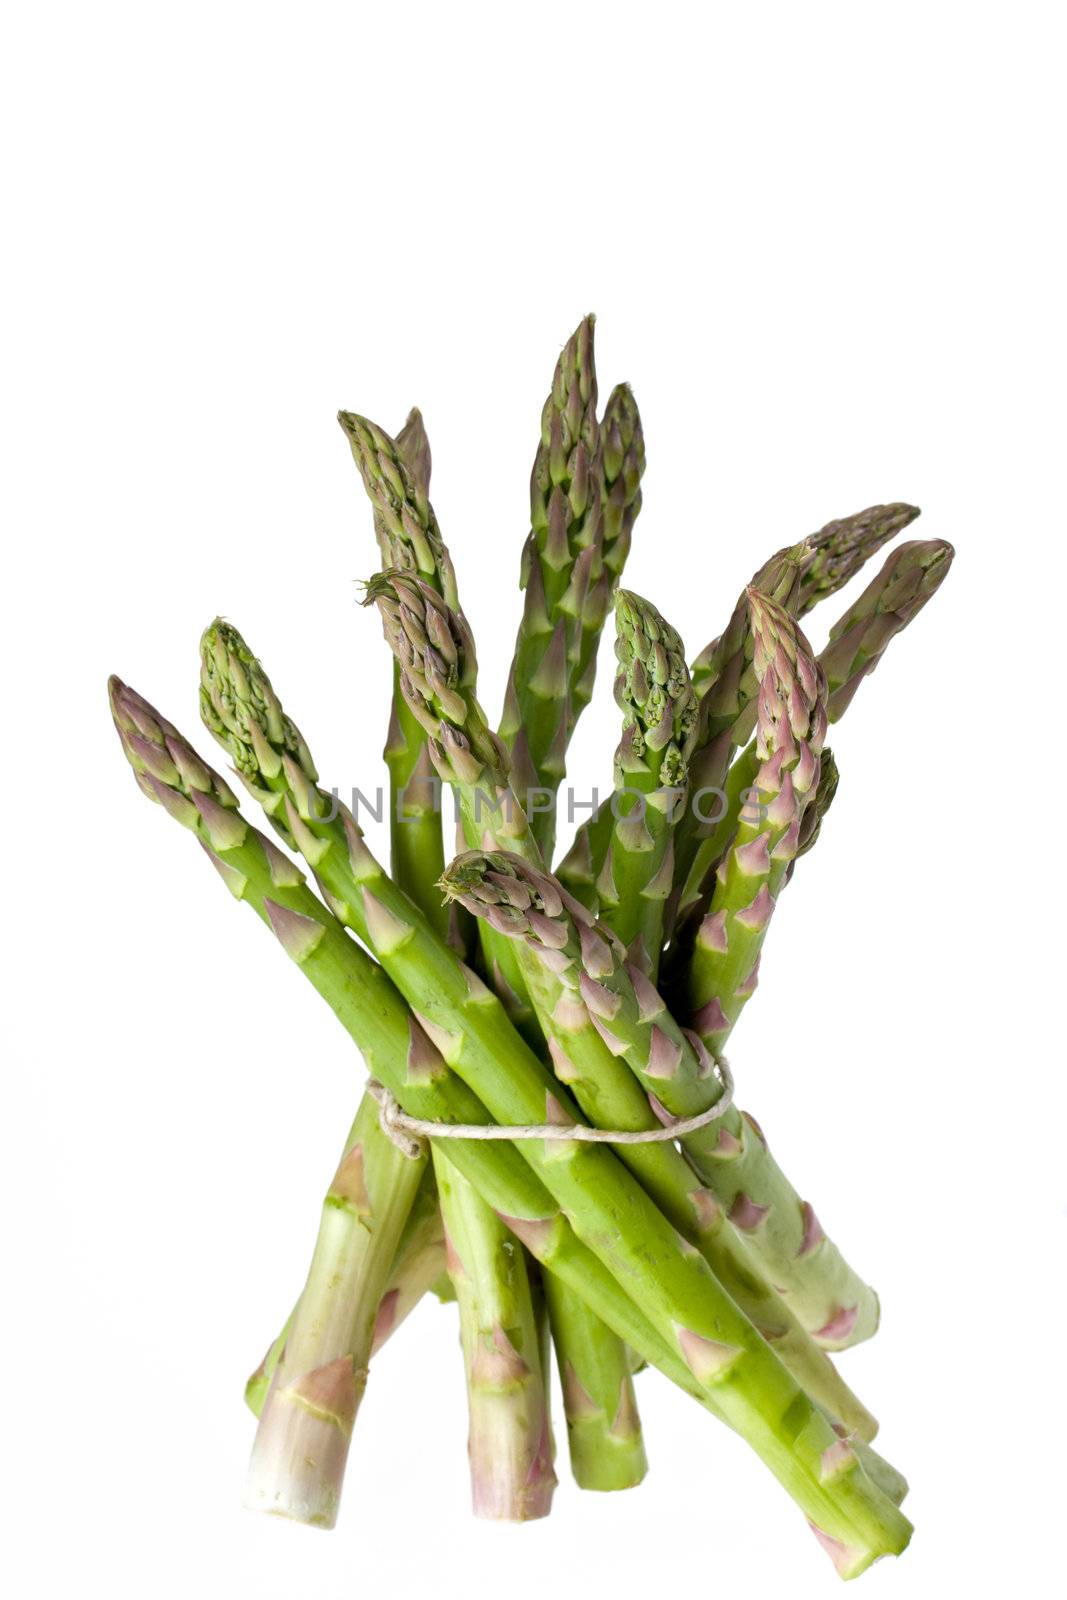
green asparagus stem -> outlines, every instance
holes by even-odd
[[[432,454],[420,411],[413,409],[395,441],[373,423],[348,412],[339,416],[373,507],[375,530],[383,565],[421,573],[438,592],[456,601],[455,575],[428,498]],[[388,733],[384,753],[390,780],[391,869],[394,877],[443,934],[447,932],[447,914],[431,890],[444,865],[439,784],[428,756],[424,732],[404,701],[394,668],[394,687]]]
[[[471,852],[457,859],[447,871],[443,885],[477,916],[495,920],[516,939],[531,995],[544,1025],[556,1074],[594,1125],[633,1131],[660,1126],[650,1097],[623,1059],[604,1040],[582,996],[582,931],[593,926],[560,891],[558,882],[506,853]],[[772,1345],[781,1360],[830,1417],[866,1439],[873,1438],[877,1425],[773,1288],[751,1250],[727,1219],[722,1205],[673,1144],[620,1145],[619,1155],[675,1227],[701,1254],[742,1311]]]
[[[920,515],[919,508],[903,503],[894,503],[887,505],[875,505],[848,517],[830,522],[808,540],[812,554],[803,574],[796,615],[802,617],[817,604],[842,588],[883,545],[893,538]]]
[[[351,1434],[366,1381],[376,1316],[402,1229],[415,1197],[425,1160],[408,1158],[382,1132],[375,1103],[365,1096],[324,1204],[320,1229],[308,1277],[265,1399],[252,1452],[246,1490],[247,1505],[324,1528],[334,1526]]]
[[[638,596],[620,590],[616,599],[616,653],[619,667],[615,682],[615,697],[624,714],[622,739],[616,752],[611,835],[596,886],[602,917],[631,952],[631,958],[654,980],[658,970],[666,901],[673,881],[673,836],[677,812],[685,797],[688,781],[688,762],[696,734],[697,706],[680,637],[653,606]]]
[[[633,1383],[630,1353],[620,1339],[604,1339],[604,1326],[587,1305],[549,1273],[543,1283],[562,1389],[572,1472],[580,1488],[607,1493],[632,1487],[643,1481],[648,1467]]]
[[[523,1339],[532,1348],[533,1311],[523,1251],[511,1241],[506,1229],[457,1170],[437,1150],[434,1165],[449,1176],[442,1184],[442,1205],[450,1221],[450,1277],[459,1302],[467,1375],[470,1423],[469,1450],[475,1515],[521,1521],[549,1514],[555,1481],[546,1378],[538,1351],[536,1362],[521,1353]],[[393,853],[393,877],[429,917],[439,930],[447,914],[435,885],[440,874],[428,859],[410,863],[401,837]],[[418,746],[427,766],[424,777],[432,776],[424,730],[408,708],[399,687],[399,666],[394,662],[394,717],[405,729],[407,741]],[[424,488],[428,488],[430,447],[426,443]],[[440,835],[439,805],[434,797]],[[521,1336],[515,1349],[516,1326]]]
[[[523,1251],[503,1223],[438,1146],[432,1152],[447,1240],[449,1274],[459,1307],[461,1335],[466,1370],[469,1414],[468,1446],[474,1515],[484,1518],[526,1522],[549,1514],[555,1484],[548,1412],[538,1330]]]
[[[693,1026],[708,1052],[720,1054],[733,1026],[756,985],[760,953],[777,897],[796,852],[805,809],[817,786],[826,725],[825,681],[801,632],[785,611],[752,591],[750,598],[759,690],[756,754],[761,764],[753,783],[765,802],[758,812],[744,811],[716,879],[710,910],[697,935],[685,983]],[[809,1211],[791,1216],[795,1266],[789,1279],[784,1262],[775,1269],[773,1281],[795,1293],[794,1310],[818,1340],[832,1348],[855,1342],[875,1331],[878,1304],[824,1240]],[[754,1236],[769,1239],[782,1221],[782,1207],[768,1215],[749,1193],[747,1210]]]
[[[449,1148],[450,1158],[545,1266],[565,1278],[630,1345],[737,1428],[754,1446],[804,1510],[842,1576],[855,1576],[883,1554],[900,1553],[910,1538],[910,1524],[865,1474],[856,1455],[798,1390],[770,1351],[715,1284],[704,1262],[690,1259],[674,1231],[636,1186],[617,1183],[615,1159],[602,1150],[558,1144],[543,1151],[535,1140],[519,1146],[458,1139]],[[199,837],[234,896],[248,902],[335,1011],[377,1074],[411,1115],[452,1122],[484,1122],[487,1108],[451,1074],[379,967],[349,939],[335,918],[309,893],[292,863],[244,822],[228,787],[148,704],[113,678],[112,706],[123,747],[143,791]],[[513,1122],[511,1109],[545,1105],[538,1086],[530,1093],[492,1056],[483,1064],[486,1083],[493,1091],[489,1114]],[[477,1008],[486,992],[471,977],[470,1003]],[[550,1199],[552,1189],[567,1195],[568,1216]],[[408,941],[394,928],[395,949]],[[587,1234],[582,1243],[570,1223]]]
[[[490,836],[539,861],[541,856],[525,811],[511,783],[510,761],[504,741],[491,730],[476,696],[477,662],[473,638],[462,614],[452,608],[425,582],[403,572],[378,573],[367,585],[367,603],[377,604],[386,638],[400,667],[400,684],[405,700],[427,735],[430,754],[441,781],[454,787],[468,845]],[[484,960],[497,993],[506,1004],[513,1023],[533,1045],[540,1045],[539,1029],[523,989],[514,949],[489,928],[480,930]]]
[[[373,1358],[427,1293],[435,1292],[449,1299],[454,1298],[446,1276],[447,1264],[443,1229],[432,1170],[427,1166],[399,1242],[385,1289],[380,1300],[374,1325],[370,1354]],[[296,1312],[296,1306],[275,1339],[262,1362],[245,1384],[245,1400],[255,1416],[259,1417],[274,1372],[286,1343]]]
[[[385,753],[390,776],[390,812],[393,870],[400,883],[420,901],[426,914],[445,932],[449,920],[433,887],[444,862],[437,781],[430,765],[422,729],[409,712],[396,686]],[[396,442],[396,453],[408,469],[418,493],[428,493],[431,456],[420,412],[412,410]],[[261,1413],[271,1379],[286,1346],[295,1318],[299,1327],[298,1306],[246,1387],[246,1397],[257,1416]],[[398,552],[406,552],[414,564],[418,552],[403,528],[393,536],[383,518],[376,512],[376,529],[384,558],[391,562]],[[377,1322],[380,1327],[383,1312],[393,1327],[410,1308],[410,1303],[400,1307],[400,1285],[393,1285],[384,1295]],[[367,1100],[359,1113],[377,1131],[377,1108]],[[440,1261],[425,1288],[444,1270],[443,1244]],[[404,1287],[411,1291],[419,1281],[409,1273]],[[424,1269],[432,1265],[429,1252],[422,1262]],[[383,1138],[378,1130],[372,1137]]]
[[[513,760],[516,786],[523,805],[530,808],[535,838],[550,853],[554,827],[552,799],[564,776],[571,717],[569,698],[578,673],[581,650],[581,618],[600,544],[603,493],[594,350],[594,317],[586,316],[568,342],[557,363],[551,392],[543,408],[540,440],[531,477],[531,529],[523,552],[521,572],[524,606],[508,681],[500,733]],[[535,808],[531,795],[543,789]]]
[[[263,668],[231,625],[218,621],[207,630],[202,641],[202,713],[204,721],[229,754],[242,781],[261,802],[285,840],[299,850],[313,868],[328,901],[342,922],[377,951],[383,917],[387,944],[393,920],[416,916],[415,906],[384,873],[367,848],[353,820],[315,786],[316,773],[307,745],[283,710]],[[453,1001],[452,1019],[462,1028],[469,1005],[469,972],[423,917],[418,918],[418,940],[425,964],[433,964]],[[494,998],[484,1034],[491,1048],[519,1044],[502,1003]],[[605,1371],[613,1362],[621,1372],[628,1360],[619,1340],[603,1326],[598,1334]],[[490,755],[499,748],[495,736],[483,730]],[[619,1454],[613,1442],[605,1440],[606,1456]],[[513,963],[515,953],[509,941],[501,941]],[[592,1452],[591,1430],[587,1430],[586,1455]],[[541,1069],[544,1084],[551,1082],[548,1072]],[[480,1007],[474,1014],[484,1017],[487,1007]],[[470,721],[479,715],[475,701]]]

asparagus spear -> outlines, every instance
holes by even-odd
[[[374,524],[383,566],[419,572],[440,593],[458,602],[454,571],[428,497],[432,456],[421,413],[413,409],[395,441],[376,425],[350,412],[338,415],[374,510]],[[394,684],[388,733],[384,753],[390,780],[391,869],[394,877],[443,934],[448,929],[447,913],[431,889],[444,865],[439,787],[427,750],[424,731],[405,703],[394,666]]]
[[[555,1481],[547,1380],[538,1352],[526,1258],[497,1217],[442,1154],[434,1152],[442,1205],[453,1246],[449,1256],[449,1275],[459,1306],[465,1361],[470,1426],[468,1446],[475,1516],[523,1522],[549,1514]],[[393,705],[386,754],[391,780],[391,875],[441,934],[448,932],[448,911],[435,887],[444,865],[441,829],[440,787],[429,758],[425,732],[410,711],[399,688],[399,669],[394,661]],[[417,489],[428,495],[431,458],[421,414],[414,410],[396,440],[397,450]]]
[[[791,611],[799,604],[803,574],[810,557],[810,546],[802,543],[777,552],[754,576],[748,589],[739,597],[725,632],[702,652],[692,666],[692,681],[700,703],[689,763],[689,795],[676,824],[674,844],[674,883],[665,908],[665,934],[672,935],[683,906],[680,895],[692,872],[700,846],[713,827],[735,747],[746,740],[751,729],[756,683],[748,595],[754,589]]]
[[[551,392],[543,407],[540,439],[531,476],[531,530],[523,551],[521,573],[524,602],[499,730],[514,762],[516,786],[523,804],[531,809],[534,835],[549,854],[555,825],[550,801],[562,781],[571,722],[569,698],[578,674],[581,649],[581,619],[600,540],[602,481],[594,351],[594,316],[585,316],[565,346],[556,367]],[[545,789],[543,810],[529,798],[536,789]]]
[[[339,919],[377,950],[381,922],[416,914],[414,905],[383,872],[366,847],[350,815],[342,814],[315,785],[316,771],[304,739],[284,711],[262,667],[235,629],[219,620],[206,631],[202,643],[202,713],[205,723],[230,755],[239,776],[261,802],[284,838],[306,857]],[[576,1370],[590,1374],[618,1372],[620,1385],[628,1369],[628,1358],[620,1341],[605,1328],[592,1329],[589,1344],[578,1344],[578,1331],[591,1320],[576,1314],[559,1321],[564,1357]],[[463,1028],[470,974],[423,917],[418,918],[418,937],[426,962],[435,962],[452,998],[454,1023]],[[491,1008],[480,1007],[475,1014],[485,1019],[487,1043],[497,1049],[519,1045],[500,1000],[493,1000]],[[603,1419],[604,1460],[614,1460],[620,1453],[612,1435],[614,1411]],[[592,1477],[593,1423],[583,1429],[583,1476]],[[488,1221],[478,1236],[484,1244],[493,1238]],[[516,956],[510,941],[501,941],[513,965]],[[487,747],[494,753],[499,745],[486,729]],[[551,1080],[542,1068],[543,1082]]]
[[[652,1100],[624,1060],[607,1045],[582,997],[582,932],[592,925],[559,890],[558,882],[506,853],[471,852],[457,859],[447,871],[443,886],[475,915],[497,921],[516,940],[532,998],[545,1028],[557,1077],[573,1093],[582,1110],[594,1125],[634,1131],[659,1127]],[[830,1417],[870,1440],[877,1425],[770,1284],[753,1253],[726,1218],[725,1210],[673,1143],[620,1145],[619,1155],[675,1227],[701,1253],[737,1305],[772,1345],[781,1360]]]
[[[424,451],[409,418],[409,432],[402,448],[380,426],[357,414],[343,411],[337,414],[371,502],[383,567],[415,572],[438,589],[451,607],[458,608],[458,595],[453,566],[428,495],[428,444]],[[425,465],[426,481],[422,481],[409,470],[409,461],[419,474]]]
[[[459,1140],[450,1146],[450,1157],[544,1264],[571,1284],[638,1352],[731,1423],[752,1443],[803,1509],[842,1576],[855,1576],[883,1554],[899,1553],[908,1543],[910,1524],[867,1477],[856,1456],[789,1380],[775,1358],[724,1297],[719,1318],[706,1303],[705,1280],[678,1246],[677,1237],[639,1191],[603,1197],[595,1179],[568,1218],[546,1192],[548,1175],[576,1171],[578,1154],[565,1144],[550,1155],[536,1148]],[[122,743],[143,791],[199,837],[232,893],[253,907],[336,1013],[371,1064],[411,1115],[456,1122],[484,1122],[486,1113],[478,1098],[451,1075],[382,972],[303,885],[293,864],[240,818],[231,791],[151,707],[113,678],[112,704]],[[571,1226],[586,1210],[591,1249],[582,1245]],[[507,1118],[510,1095],[495,1093],[491,1114]],[[490,1059],[485,1076],[499,1084],[500,1064]],[[613,1172],[610,1155],[602,1173]]]
[[[643,1480],[648,1467],[634,1389],[631,1353],[620,1338],[605,1337],[605,1326],[588,1305],[551,1274],[546,1274],[543,1285],[561,1382],[572,1475],[581,1489],[609,1492],[633,1487]]]
[[[392,1336],[426,1293],[435,1292],[439,1298],[454,1298],[446,1273],[446,1257],[443,1227],[432,1170],[427,1165],[397,1248],[388,1280],[377,1309],[370,1352],[372,1358]],[[272,1377],[285,1346],[296,1312],[296,1306],[271,1345],[262,1361],[245,1385],[245,1401],[256,1417],[260,1415]]]
[[[760,764],[754,783],[766,802],[752,819],[743,814],[718,876],[711,912],[698,934],[689,970],[688,991],[696,1026],[706,1046],[714,1052],[721,1048],[756,984],[759,955],[778,892],[790,862],[795,858],[804,812],[819,782],[819,761],[826,730],[826,683],[805,639],[786,612],[750,590],[754,661],[758,679],[756,754]]]
[[[388,732],[384,753],[390,780],[390,822],[391,872],[398,883],[420,906],[431,922],[443,933],[448,931],[447,914],[433,888],[444,862],[440,789],[429,758],[424,732],[408,708],[399,687],[396,665]],[[406,468],[417,493],[428,496],[431,470],[431,451],[421,413],[414,407],[396,438],[397,457]],[[383,541],[383,559],[391,564],[392,542]],[[433,575],[444,592],[445,574],[435,571]]]
[[[664,905],[673,880],[673,835],[679,801],[684,800],[688,778],[688,761],[696,734],[697,705],[680,637],[653,606],[638,596],[621,590],[615,601],[618,669],[614,695],[624,715],[622,738],[616,752],[611,835],[597,887],[602,916],[650,978],[656,977],[663,931]]]
[[[440,809],[436,802],[436,786],[425,745],[425,736],[395,688],[385,756],[390,774],[390,813],[393,873],[406,891],[419,901],[428,917],[444,931],[449,923],[434,885],[443,867]],[[412,409],[396,440],[396,452],[419,492],[428,494],[431,459],[429,443],[419,410]],[[246,1387],[246,1399],[258,1417],[297,1314],[295,1309]],[[407,1273],[402,1286],[408,1297],[418,1284],[420,1296],[444,1270],[443,1241],[437,1266],[427,1250],[418,1273]],[[392,1285],[383,1297],[377,1325],[385,1314],[389,1327],[396,1326],[402,1285]],[[386,559],[392,560],[396,548],[383,520],[376,515],[376,530]],[[377,1108],[368,1100],[359,1112],[373,1130],[370,1138],[380,1140]],[[338,1282],[346,1271],[358,1272],[358,1256],[338,1265]],[[415,557],[412,541],[401,532],[395,543]],[[399,1315],[404,1317],[414,1304],[406,1298]],[[327,1208],[336,1203],[331,1192],[326,1201]],[[434,1214],[437,1199],[431,1187]]]
[[[410,1159],[381,1131],[376,1104],[365,1095],[324,1204],[320,1229],[306,1283],[263,1404],[248,1472],[246,1504],[325,1528],[334,1526],[349,1441],[366,1381],[377,1313],[399,1239],[419,1185],[425,1158]]]
[[[869,586],[831,629],[829,643],[818,658],[828,681],[827,715],[834,722],[844,714],[864,677],[873,672],[892,638],[909,624],[933,596],[947,576],[955,554],[953,547],[944,540],[909,541],[897,547]]]
[[[492,732],[476,696],[477,664],[474,642],[464,618],[426,583],[407,573],[388,571],[376,575],[367,585],[367,603],[377,604],[386,638],[400,667],[400,687],[409,707],[427,733],[430,755],[441,781],[454,787],[468,844],[478,843],[487,833],[540,861],[540,853],[525,811],[511,783],[510,759],[502,738]],[[536,1020],[525,995],[514,949],[490,929],[483,928],[480,933],[485,963],[516,1027],[536,1046],[540,1041]]]
[[[538,1329],[522,1248],[439,1146],[434,1151],[434,1165],[446,1233],[449,1274],[459,1308],[469,1407],[469,1455],[474,1515],[482,1518],[527,1521],[549,1515],[555,1479]]]

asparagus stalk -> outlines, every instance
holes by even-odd
[[[451,1220],[451,1240],[463,1239],[463,1251],[451,1250],[449,1276],[459,1304],[466,1368],[470,1428],[468,1445],[475,1516],[521,1522],[549,1514],[555,1482],[546,1374],[532,1352],[533,1312],[525,1253],[513,1243],[502,1223],[443,1155],[436,1155],[435,1170],[449,1179],[440,1183],[442,1209]],[[444,866],[439,785],[430,760],[424,731],[407,706],[399,686],[399,668],[394,661],[393,705],[386,751],[393,793],[390,819],[392,876],[441,934],[449,933],[449,912],[435,886]],[[417,489],[428,495],[431,463],[430,449],[420,413],[413,411],[395,443]]]
[[[644,1362],[606,1326],[594,1310],[565,1284],[548,1273],[531,1283],[539,1314],[543,1346],[543,1371],[547,1382],[553,1346],[560,1376],[572,1476],[581,1489],[608,1492],[632,1487],[641,1482],[648,1468],[632,1375]]]
[[[459,1308],[469,1407],[469,1455],[474,1515],[484,1518],[525,1522],[548,1515],[555,1486],[548,1411],[538,1329],[523,1252],[505,1226],[438,1146],[434,1151],[434,1165],[446,1233],[449,1274]]]
[[[510,758],[502,738],[491,731],[476,695],[477,663],[474,642],[464,618],[426,583],[406,573],[395,571],[378,573],[367,585],[367,603],[377,604],[386,638],[399,665],[401,692],[426,733],[431,758],[442,782],[450,784],[455,791],[468,844],[479,843],[488,834],[539,861],[540,853],[523,805],[511,784]],[[479,930],[486,966],[514,1024],[535,1047],[540,1043],[539,1030],[524,991],[515,953],[509,942],[485,928]]]
[[[396,693],[385,754],[391,777],[391,813],[394,874],[412,890],[421,880],[432,887],[443,866],[439,808],[426,803],[424,777],[430,772],[422,731]],[[386,1337],[413,1306],[412,1293],[418,1288],[418,1298],[444,1271],[443,1235],[437,1218],[437,1231],[441,1239],[438,1265],[432,1245],[417,1254],[419,1271],[408,1271],[399,1283],[390,1283],[379,1308],[371,1354],[381,1344],[383,1326]],[[429,443],[419,410],[413,408],[396,440],[397,451],[423,494],[428,491],[431,459]],[[262,1363],[246,1384],[245,1396],[255,1415],[260,1416],[270,1383],[296,1316],[295,1307],[279,1336],[273,1342]],[[424,905],[427,915],[443,921],[439,895],[428,893]],[[377,1113],[371,1101],[362,1108],[377,1130]],[[436,1193],[430,1184],[430,1222],[437,1217]],[[393,555],[383,526],[378,523],[380,540]],[[335,1204],[331,1192],[325,1205]]]
[[[457,859],[447,871],[443,886],[477,916],[495,920],[517,940],[529,990],[547,1033],[555,1071],[593,1125],[630,1130],[660,1127],[651,1098],[624,1060],[606,1044],[582,996],[582,931],[593,925],[560,891],[557,881],[507,853],[472,852]],[[619,1146],[619,1155],[682,1236],[701,1253],[740,1309],[772,1345],[781,1360],[830,1417],[866,1439],[874,1438],[876,1422],[839,1377],[826,1353],[818,1347],[768,1281],[751,1249],[727,1220],[724,1208],[672,1142]]]
[[[572,1474],[581,1489],[610,1493],[638,1485],[647,1473],[647,1460],[633,1382],[631,1355],[620,1339],[604,1339],[604,1326],[588,1306],[549,1273],[542,1279],[562,1390]]]
[[[204,721],[229,754],[240,777],[261,802],[285,840],[299,850],[314,869],[328,901],[342,922],[380,954],[383,924],[387,946],[391,926],[417,914],[414,903],[402,894],[372,857],[352,819],[315,788],[316,770],[303,737],[285,714],[264,670],[235,629],[218,621],[206,631],[202,644],[202,713]],[[424,965],[431,962],[452,1001],[452,1024],[467,1028],[470,973],[423,916],[417,916],[418,938]],[[520,1043],[498,998],[474,1011],[484,1021],[488,1048],[513,1048]],[[625,1372],[629,1360],[619,1340],[602,1326],[596,1336],[601,1370]],[[612,1459],[620,1453],[610,1432],[615,1412],[604,1419],[604,1456]],[[593,1359],[576,1344],[564,1353],[582,1371]],[[584,1320],[576,1314],[561,1325],[563,1338]],[[489,734],[481,723],[489,753],[498,750],[497,736]],[[584,1429],[585,1457],[592,1457],[592,1428]],[[500,940],[513,966],[516,955],[510,941]],[[539,1068],[545,1086],[551,1081],[546,1069]],[[469,721],[480,715],[475,702]],[[524,1065],[534,1060],[526,1051]]]
[[[308,1277],[263,1404],[249,1467],[245,1502],[252,1507],[325,1528],[334,1526],[352,1429],[365,1386],[377,1313],[399,1239],[421,1179],[425,1158],[408,1158],[381,1130],[375,1103],[365,1096],[324,1204],[321,1225]]]
[[[692,682],[700,703],[696,725],[691,739],[688,798],[676,822],[674,841],[674,883],[664,910],[664,932],[671,937],[685,906],[681,893],[689,880],[702,842],[715,825],[734,749],[747,738],[751,728],[756,682],[747,595],[753,588],[792,611],[799,602],[802,578],[811,551],[805,543],[778,552],[761,567],[737,602],[725,632],[702,652],[692,666]]]
[[[668,1225],[640,1192],[606,1196],[596,1179],[588,1186],[590,1249],[573,1232],[584,1201],[567,1217],[546,1191],[549,1173],[575,1172],[578,1155],[565,1144],[548,1155],[536,1148],[458,1139],[450,1148],[450,1157],[544,1264],[571,1284],[638,1352],[743,1432],[801,1506],[842,1576],[855,1576],[883,1554],[899,1553],[908,1543],[910,1524],[864,1473],[857,1457],[809,1404],[755,1333],[726,1301],[721,1319],[705,1302],[704,1274],[698,1274]],[[456,1122],[485,1121],[486,1109],[447,1069],[379,967],[346,936],[339,923],[303,885],[293,864],[245,823],[227,786],[143,700],[112,679],[112,704],[123,745],[143,791],[199,837],[231,891],[255,909],[342,1021],[372,1067],[411,1115]],[[495,1094],[491,1115],[508,1117],[504,1094]],[[500,1064],[490,1059],[485,1076],[499,1080]],[[611,1156],[601,1170],[612,1173]]]
[[[554,833],[553,798],[565,774],[566,749],[571,725],[570,695],[580,666],[582,614],[601,537],[602,485],[594,346],[594,317],[586,316],[569,339],[556,366],[552,389],[542,411],[541,434],[531,477],[531,529],[523,551],[521,573],[524,602],[499,731],[512,758],[519,796],[532,813],[533,833],[548,854]],[[531,798],[535,790],[543,790],[535,807]]]
[[[457,602],[454,570],[428,498],[432,456],[421,413],[413,409],[395,441],[376,425],[355,414],[341,412],[339,417],[373,507],[375,529],[383,566],[420,572],[439,592]],[[444,865],[439,785],[428,756],[424,731],[407,706],[398,685],[398,669],[394,668],[394,687],[384,755],[389,773],[391,868],[394,878],[417,902],[442,933],[447,932],[447,915],[432,888]]]
[[[443,1227],[432,1170],[427,1166],[399,1242],[388,1280],[377,1309],[370,1352],[372,1358],[394,1334],[425,1294],[432,1291],[445,1298],[454,1298],[446,1274],[447,1266]],[[255,1416],[259,1417],[273,1375],[285,1346],[296,1312],[296,1306],[270,1347],[263,1360],[245,1384],[245,1400]]]
[[[341,411],[337,418],[347,439],[373,509],[375,529],[383,566],[416,573],[437,589],[451,607],[458,609],[458,597],[454,569],[428,495],[429,456],[409,418],[407,437],[402,447],[379,426],[358,414]]]
[[[638,596],[621,590],[615,600],[618,669],[614,695],[623,713],[623,734],[616,753],[611,836],[596,887],[603,918],[631,952],[631,958],[654,980],[657,972],[664,925],[664,906],[673,881],[673,836],[677,810],[686,793],[689,759],[696,733],[697,705],[680,637],[653,606]]]
[[[892,552],[874,580],[831,629],[829,642],[818,658],[828,682],[827,715],[834,722],[846,711],[863,678],[875,670],[891,640],[912,621],[943,584],[954,558],[954,548],[945,541],[907,541]]]

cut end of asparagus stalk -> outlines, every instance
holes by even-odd
[[[366,1369],[356,1370],[350,1357],[341,1357],[325,1366],[269,1393],[261,1416],[246,1481],[245,1505],[251,1509],[288,1518],[313,1527],[331,1528],[335,1525],[353,1424],[366,1382]]]
[[[552,1451],[547,1408],[542,1411],[542,1428],[532,1462],[524,1450],[516,1452],[516,1444],[524,1445],[524,1430],[516,1427],[508,1405],[501,1407],[497,1397],[483,1389],[470,1391],[470,1424],[468,1441],[473,1515],[481,1520],[524,1522],[542,1519],[550,1514],[557,1479],[552,1462]]]

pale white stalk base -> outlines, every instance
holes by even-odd
[[[273,1390],[265,1403],[247,1475],[244,1502],[247,1508],[289,1518],[311,1526],[332,1528],[336,1521],[352,1428],[293,1393]],[[366,1371],[356,1375],[353,1385],[357,1407],[366,1383]]]
[[[470,1464],[473,1514],[479,1519],[525,1522],[549,1515],[556,1481],[548,1435],[548,1412],[544,1412],[542,1431],[532,1460],[530,1452],[530,1429],[516,1420],[516,1402],[522,1399],[514,1394],[496,1395],[471,1391],[468,1451]]]

